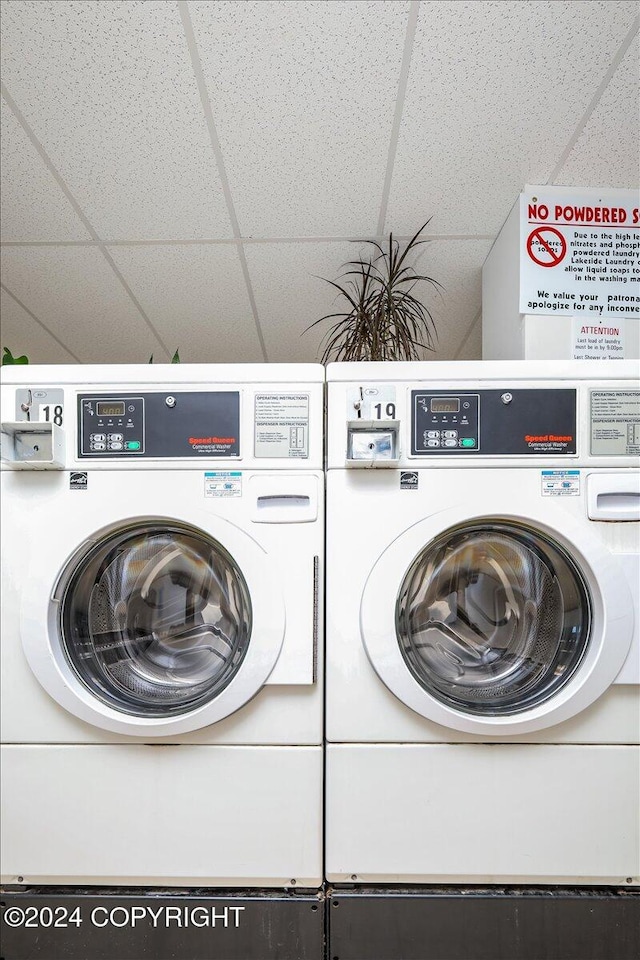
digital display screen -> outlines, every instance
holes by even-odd
[[[432,398],[430,402],[430,411],[433,413],[458,413],[460,409],[460,399],[453,397],[441,397],[439,398]]]
[[[98,401],[96,404],[96,411],[98,416],[124,416],[125,410],[125,403],[117,401]]]

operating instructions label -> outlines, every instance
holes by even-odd
[[[257,394],[255,398],[255,423],[254,450],[256,458],[308,458],[309,412],[309,394]]]
[[[591,454],[595,456],[627,456],[640,454],[640,390],[592,390],[590,396]]]

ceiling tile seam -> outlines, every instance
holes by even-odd
[[[640,17],[636,17],[632,25],[612,61],[589,104],[583,115],[580,119],[574,131],[556,165],[548,177],[546,183],[553,184],[567,161],[575,145],[582,134],[598,103],[636,36],[640,26]]]
[[[410,5],[407,23],[394,112],[388,150],[377,229],[378,235],[384,233],[393,174],[407,87],[414,44],[417,28],[420,0],[410,0]]]
[[[169,358],[169,352],[158,332],[119,271],[101,239],[52,161],[4,84],[0,85],[1,93],[7,104],[22,127],[26,135],[53,178],[62,191],[94,242],[108,263],[149,329]]]
[[[257,335],[264,361],[268,362],[267,351],[242,240],[221,146],[214,120],[212,105],[207,86],[187,0],[177,0],[178,11],[182,22],[186,43],[202,106],[204,117],[226,204],[239,259]]]
[[[45,150],[33,131],[3,83],[0,88],[3,97],[24,130],[29,140],[42,160],[51,175],[64,194],[74,211],[93,240],[99,243],[100,238],[67,185],[53,164]]]
[[[36,241],[0,241],[0,247],[81,247],[102,246],[107,247],[170,246],[225,245],[236,245],[240,242],[244,245],[298,243],[357,243],[372,240],[380,241],[386,239],[386,235],[355,237],[349,236],[289,237],[255,238],[251,237],[235,238],[200,238],[196,239],[178,238],[136,240]],[[496,234],[433,234],[426,238],[430,241],[462,241],[495,240]],[[402,242],[409,241],[410,235],[397,234],[396,239]]]
[[[476,315],[472,321],[467,331],[454,355],[453,360],[457,360],[467,343],[471,335],[482,316],[482,308],[481,306]]]
[[[37,324],[61,347],[78,363],[83,363],[59,337],[50,330],[47,325],[38,318],[12,291],[8,288],[4,282],[0,282],[0,286],[11,299],[22,308],[33,321]]]

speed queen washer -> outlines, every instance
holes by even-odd
[[[323,369],[320,365],[110,366],[3,367],[2,406],[3,605],[2,610],[2,877],[5,884],[214,887],[318,887],[322,880],[322,626],[318,613],[323,571]]]
[[[619,361],[598,364],[509,362],[338,364],[328,366],[327,719],[326,864],[329,881],[354,884],[581,884],[630,886],[638,883],[639,736],[640,698],[638,614],[640,396],[636,364]]]

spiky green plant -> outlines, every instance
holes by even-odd
[[[1,364],[4,365],[25,364],[29,363],[28,357],[25,354],[15,358],[8,347],[4,347]]]
[[[428,220],[403,248],[389,233],[388,246],[384,247],[375,240],[356,241],[371,245],[374,251],[371,257],[350,261],[345,264],[338,282],[321,278],[332,285],[347,302],[348,309],[323,316],[309,326],[307,330],[328,320],[335,320],[324,338],[321,362],[372,360],[411,360],[420,358],[422,350],[434,351],[437,338],[436,326],[431,312],[413,292],[419,283],[424,283],[439,291],[443,286],[432,277],[416,273],[414,267],[407,262],[407,257],[428,240],[418,238],[429,222]]]
[[[179,348],[177,348],[170,362],[173,364],[181,362],[179,355]],[[148,363],[150,364],[154,362],[154,358],[153,353],[149,359]]]

